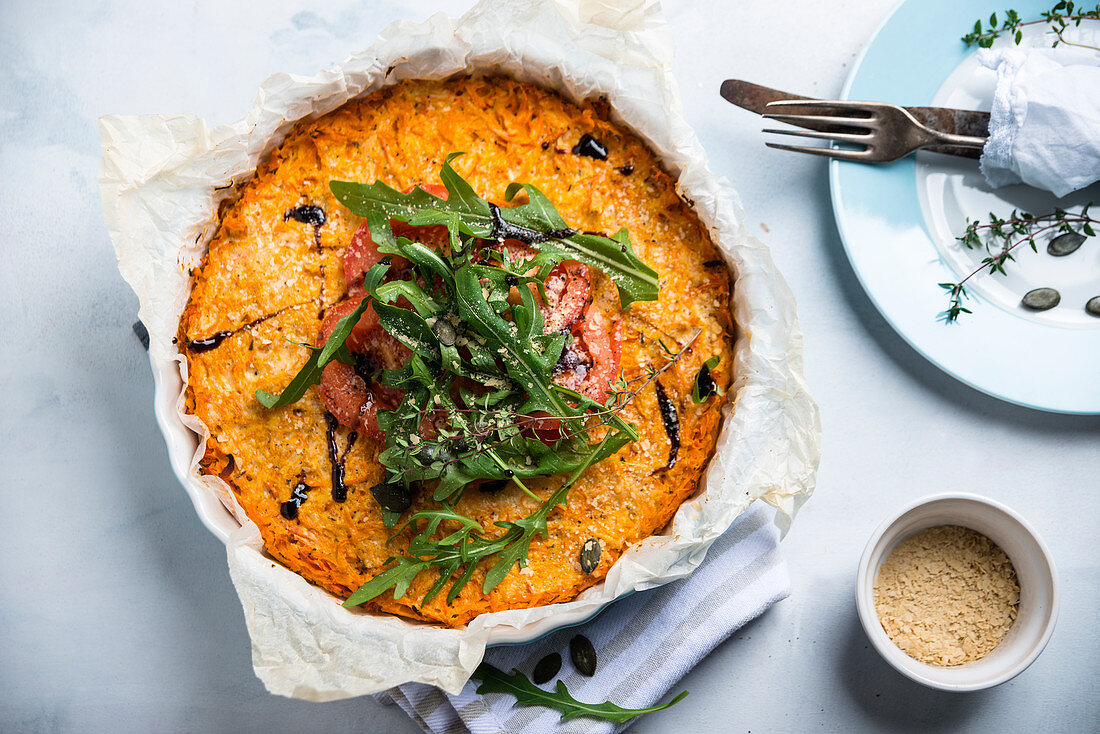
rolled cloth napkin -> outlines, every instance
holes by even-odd
[[[709,549],[705,562],[687,578],[621,599],[585,625],[561,630],[527,645],[488,649],[484,661],[509,674],[514,667],[530,677],[535,663],[554,651],[562,655],[562,667],[556,679],[540,687],[554,691],[557,679],[565,682],[572,697],[591,704],[609,700],[623,707],[644,708],[655,705],[686,672],[735,631],[789,594],[789,576],[778,549],[779,533],[772,519],[774,512],[758,501]],[[561,721],[557,710],[532,706],[516,706],[513,695],[497,693],[477,695],[478,682],[472,679],[457,696],[423,684],[405,684],[377,697],[385,703],[397,703],[424,731],[433,734],[494,734],[520,732],[567,734],[607,734],[624,730],[633,722],[618,724],[587,717]],[[596,650],[597,670],[592,678],[581,676],[570,661],[569,640],[579,633],[590,639]]]
[[[1100,51],[1061,44],[1051,49],[1049,34],[1028,40],[1036,45],[983,50],[979,52],[979,62],[996,72],[997,78],[990,123],[990,134],[981,159],[981,169],[988,183],[995,188],[1020,182],[1050,191],[1060,197],[1100,180]],[[1089,46],[1100,46],[1100,31],[1082,27],[1065,31],[1067,40]]]

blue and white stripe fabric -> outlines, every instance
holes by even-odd
[[[592,702],[611,701],[623,707],[644,708],[659,703],[682,676],[732,633],[789,594],[789,576],[778,549],[779,533],[772,520],[773,511],[758,501],[712,546],[703,565],[687,578],[624,598],[583,626],[565,629],[527,645],[495,648],[486,651],[485,661],[507,673],[515,668],[530,676],[535,663],[548,653],[559,652],[564,660],[558,676],[577,700]],[[425,684],[406,684],[378,697],[383,701],[396,703],[429,734],[496,734],[518,732],[565,734],[612,734],[630,726],[584,717],[562,722],[558,712],[544,707],[513,707],[516,698],[506,693],[476,694],[477,681],[470,681],[458,695],[450,695]],[[569,659],[569,639],[581,633],[595,645],[598,663],[596,674],[590,678],[578,674]],[[552,690],[557,683],[551,682],[542,687]]]

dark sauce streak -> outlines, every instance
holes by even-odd
[[[286,520],[293,520],[297,518],[300,507],[308,498],[308,492],[311,488],[306,485],[303,481],[298,481],[292,492],[291,498],[280,505],[280,513]]]
[[[634,166],[630,164],[622,166],[617,169],[622,175],[627,176],[632,175],[634,171]]]
[[[726,266],[724,262],[720,260],[711,260],[703,263],[703,266],[709,268],[722,267]]]
[[[699,397],[705,399],[717,393],[717,385],[711,374],[710,369],[704,364],[700,369],[697,378],[697,382]]]
[[[608,149],[599,141],[590,134],[586,133],[580,139],[578,143],[572,149],[572,154],[590,157],[599,160],[607,160]]]
[[[499,207],[489,202],[492,227],[489,238],[494,240],[515,239],[529,245],[538,244],[553,239],[563,239],[574,235],[578,232],[570,227],[542,232],[510,223],[504,220]]]
[[[187,341],[187,348],[194,353],[203,353],[214,349],[221,345],[226,339],[244,330],[249,330],[262,323],[281,314],[286,311],[305,304],[295,304],[254,320],[234,330],[217,332],[209,337]]]
[[[186,347],[193,353],[203,353],[214,349],[221,345],[224,340],[235,333],[235,331],[222,331],[216,333],[209,337],[203,339],[189,340]]]
[[[304,205],[287,210],[284,214],[284,222],[293,219],[298,222],[311,225],[317,227],[323,226],[326,221],[326,216],[324,210],[319,207],[311,205]]]
[[[338,422],[336,418],[332,413],[325,411],[324,416],[326,424],[326,436],[331,467],[332,491],[332,499],[336,502],[344,502],[347,498],[347,488],[345,484],[345,470],[343,462],[339,456],[335,433]],[[349,445],[352,440],[349,435]]]
[[[314,242],[319,249],[321,245],[320,232],[320,228],[326,223],[327,219],[323,209],[313,205],[304,205],[287,210],[284,214],[284,222],[292,219],[298,222],[310,225],[314,228]]]
[[[670,441],[670,448],[668,461],[666,469],[672,469],[677,461],[678,450],[680,445],[680,425],[678,415],[674,405],[667,395],[659,381],[655,382],[658,405],[660,410],[665,431]]]

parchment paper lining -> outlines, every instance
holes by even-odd
[[[229,567],[252,638],[254,670],[272,693],[312,700],[330,700],[377,692],[408,681],[426,682],[456,694],[481,660],[486,643],[529,640],[564,623],[582,621],[619,595],[659,585],[686,575],[701,563],[709,546],[755,498],[776,505],[784,529],[812,491],[819,455],[820,428],[817,410],[802,379],[801,337],[793,297],[763,245],[744,230],[739,199],[727,182],[708,171],[705,155],[682,115],[678,90],[671,74],[672,42],[657,4],[643,0],[484,0],[457,21],[439,14],[422,23],[399,22],[387,28],[371,48],[309,78],[277,73],[262,83],[254,109],[240,122],[211,129],[198,117],[181,115],[107,116],[100,119],[104,153],[101,186],[105,215],[122,273],[140,298],[140,316],[150,332],[150,354],[157,385],[157,413],[174,467],[207,526],[227,543]],[[665,534],[650,538],[626,552],[601,583],[567,604],[481,615],[464,629],[445,629],[343,609],[336,599],[263,555],[260,534],[220,478],[200,475],[197,468],[208,434],[201,422],[182,411],[186,364],[172,341],[190,290],[189,267],[198,264],[217,226],[217,208],[300,119],[326,114],[352,98],[407,78],[443,78],[466,71],[499,72],[557,89],[573,100],[605,94],[620,121],[639,133],[668,167],[732,267],[736,279],[733,309],[741,334],[736,350],[734,395],[700,494],[682,505]],[[218,508],[219,501],[232,512],[237,522]]]

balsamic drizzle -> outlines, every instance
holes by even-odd
[[[498,206],[489,202],[489,205],[492,227],[489,238],[495,240],[514,239],[529,245],[538,244],[553,239],[564,239],[578,233],[575,229],[567,227],[566,228],[541,232],[505,221]]]
[[[705,399],[717,393],[717,384],[712,375],[708,366],[703,364],[696,378],[697,391],[700,398]]]
[[[324,210],[318,206],[310,205],[303,205],[288,210],[284,212],[284,221],[291,219],[301,223],[311,225],[314,229],[314,242],[319,249],[321,244],[320,237],[320,230],[327,220]]]
[[[634,167],[631,163],[626,165],[622,166],[617,169],[622,175],[627,176],[631,175],[634,171]]]
[[[308,497],[308,492],[311,488],[306,485],[303,481],[298,481],[292,491],[291,498],[280,505],[280,513],[286,520],[293,520],[297,518],[299,509]]]
[[[655,381],[658,405],[660,410],[665,431],[670,441],[670,448],[668,461],[666,469],[672,469],[677,461],[678,450],[680,445],[680,425],[678,416],[675,406],[669,398],[660,382]]]
[[[326,216],[324,210],[319,207],[312,205],[304,205],[287,210],[284,214],[284,221],[291,219],[304,224],[308,224],[317,227],[323,226],[326,222]]]
[[[326,437],[331,468],[332,488],[331,492],[333,501],[342,503],[346,501],[348,488],[345,483],[345,462],[349,451],[357,438],[356,431],[349,434],[347,445],[342,455],[338,451],[338,447],[336,442],[335,433],[338,423],[337,418],[331,413],[325,410],[324,417],[326,424]]]
[[[304,304],[295,304],[254,320],[236,329],[217,332],[209,337],[187,341],[186,346],[192,353],[203,353],[219,347],[225,339],[247,329],[250,329],[269,319],[273,318],[292,308],[295,308]]]
[[[607,160],[608,149],[599,141],[590,134],[584,133],[571,152],[576,155],[580,155],[590,157],[599,160]]]
[[[703,263],[703,266],[708,268],[717,267],[722,267],[726,264],[721,260],[711,260]]]
[[[187,348],[194,353],[203,353],[214,349],[221,345],[224,340],[236,332],[234,331],[222,331],[216,333],[209,337],[201,339],[189,340],[187,343]]]

